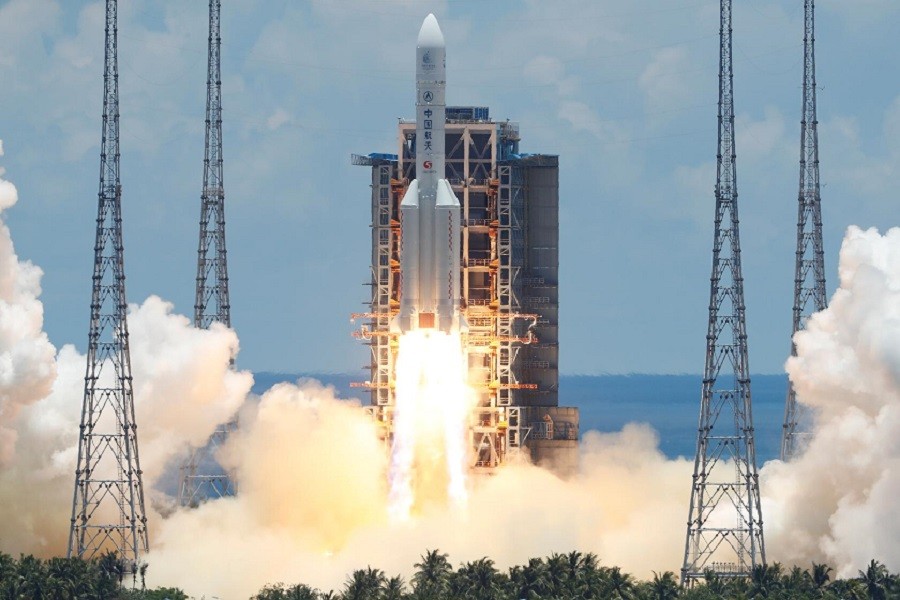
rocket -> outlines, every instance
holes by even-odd
[[[411,182],[400,204],[401,228],[400,256],[401,298],[399,313],[393,327],[404,333],[416,329],[433,329],[448,333],[467,328],[460,312],[460,204],[445,176],[445,44],[443,35],[434,14],[429,14],[419,31],[416,54],[416,179]]]

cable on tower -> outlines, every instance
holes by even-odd
[[[747,577],[757,565],[766,563],[754,438],[740,246],[736,168],[732,50],[732,0],[720,0],[720,54],[716,207],[707,342],[697,445],[683,566],[681,570],[682,584],[688,587],[711,571],[722,577]]]
[[[796,263],[795,268],[791,355],[796,357],[796,346],[793,342],[794,334],[805,327],[807,321],[813,313],[827,308],[824,265],[819,170],[816,94],[815,57],[814,0],[805,0],[803,98],[801,129],[801,149],[798,208]],[[802,451],[812,431],[813,419],[810,407],[798,403],[793,385],[789,380],[786,400],[781,453],[782,460],[789,460]]]
[[[142,556],[148,552],[149,545],[133,398],[123,254],[120,170],[119,114],[117,51],[117,0],[106,0],[104,91],[97,222],[88,350],[70,531],[67,556],[88,559],[114,551],[126,572],[137,572]]]

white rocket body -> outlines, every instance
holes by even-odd
[[[418,329],[436,329],[447,333],[466,328],[460,313],[460,204],[445,176],[445,45],[443,35],[434,16],[430,14],[425,20],[419,33],[417,44],[416,90],[416,174],[401,202],[401,248],[400,252],[401,300],[396,326],[402,332]]]

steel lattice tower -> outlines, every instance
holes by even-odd
[[[797,240],[793,312],[792,336],[804,327],[811,314],[827,308],[822,230],[816,102],[814,0],[805,0],[803,100],[801,128],[801,150],[798,207]],[[793,385],[789,381],[786,401],[781,454],[782,460],[789,460],[803,448],[805,439],[810,435],[813,416],[808,406],[797,403]],[[792,340],[791,349],[792,356],[796,356],[796,347]]]
[[[225,236],[222,127],[220,0],[209,0],[209,17],[208,60],[204,173],[202,192],[194,320],[195,327],[207,329],[215,321],[231,327]],[[186,506],[195,505],[205,499],[233,495],[235,490],[231,478],[226,474],[216,471],[212,454],[237,425],[233,422],[218,429],[204,448],[193,449],[183,466],[179,496],[180,505]]]
[[[134,410],[127,316],[123,254],[121,201],[117,48],[117,0],[106,0],[104,91],[99,194],[89,338],[85,384],[68,551],[68,556],[88,559],[108,551],[115,551],[130,571],[136,569],[142,555],[148,551],[148,539]]]
[[[716,189],[716,207],[707,344],[696,455],[681,583],[687,586],[710,570],[724,576],[740,577],[749,575],[753,567],[765,562],[765,556],[754,438],[738,216],[733,94],[732,43],[732,0],[721,0],[717,178]]]

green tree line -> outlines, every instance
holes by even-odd
[[[144,583],[147,566],[142,564],[136,569],[128,569],[126,563],[111,552],[90,561],[77,558],[53,558],[44,560],[28,555],[16,559],[7,554],[0,553],[0,600],[187,600],[188,596],[183,591],[173,588],[146,589]]]
[[[454,570],[447,555],[431,549],[421,556],[410,582],[399,576],[389,577],[381,570],[370,567],[352,572],[340,590],[324,592],[302,583],[291,586],[280,583],[264,587],[250,600],[642,600],[748,600],[762,598],[776,600],[900,600],[900,575],[891,573],[882,563],[874,560],[854,578],[834,579],[832,567],[822,564],[812,564],[810,570],[795,566],[787,570],[778,563],[756,567],[749,578],[722,578],[710,573],[692,589],[682,589],[673,572],[654,573],[651,580],[641,581],[617,567],[602,566],[595,554],[574,552],[533,559],[502,571],[487,557],[461,564]],[[188,595],[176,588],[145,589],[146,566],[130,569],[112,553],[93,560],[55,558],[44,560],[29,556],[12,557],[0,552],[0,600],[188,600]]]
[[[267,585],[250,600],[676,600],[746,600],[763,598],[774,600],[900,600],[900,575],[890,573],[883,564],[874,560],[854,578],[836,580],[832,578],[833,568],[823,564],[812,564],[810,569],[795,567],[787,570],[778,563],[756,567],[749,578],[722,578],[708,572],[706,579],[689,589],[682,589],[674,572],[654,573],[650,581],[640,581],[619,568],[600,565],[596,554],[575,552],[531,559],[502,572],[490,558],[485,557],[453,568],[447,555],[433,549],[422,556],[409,583],[399,576],[389,577],[381,570],[369,567],[351,572],[340,591],[324,592],[304,584],[289,586],[283,584]]]

